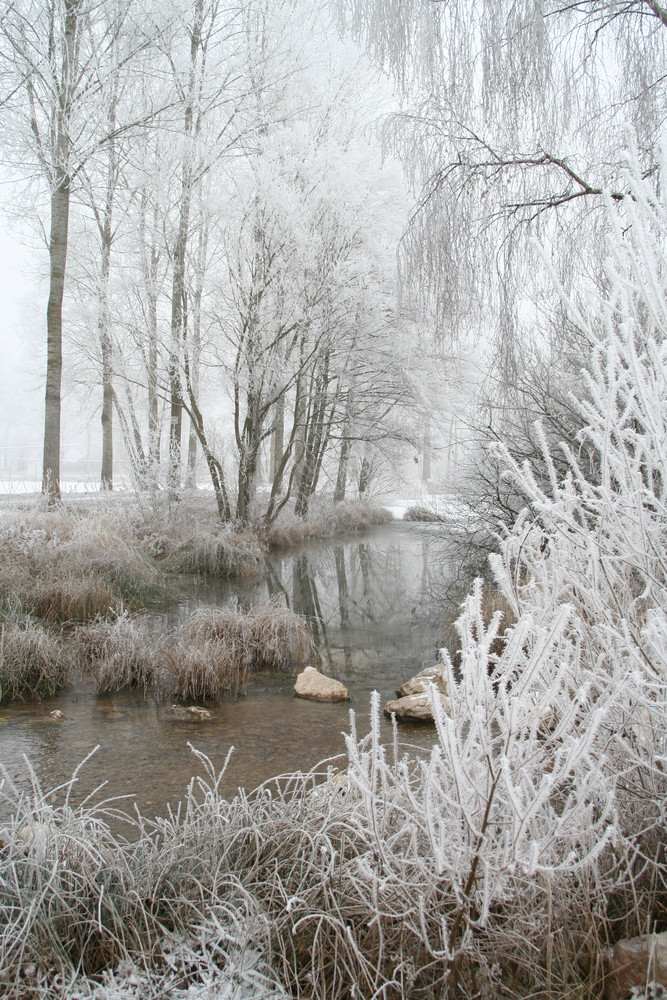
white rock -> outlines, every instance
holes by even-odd
[[[413,695],[417,695],[428,693],[428,684],[433,683],[443,696],[447,696],[448,693],[445,679],[441,668],[436,665],[424,668],[417,674],[398,688],[396,694],[398,699]]]
[[[315,668],[308,666],[297,676],[294,688],[297,697],[324,702],[332,702],[345,701],[349,698],[347,688],[338,681],[322,674]]]
[[[388,702],[384,707],[384,713],[389,716],[393,714],[400,719],[410,719],[418,721],[434,721],[431,698],[428,693],[407,695]],[[440,702],[445,712],[449,712],[449,700],[440,692]]]

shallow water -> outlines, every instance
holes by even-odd
[[[183,583],[181,600],[154,618],[156,629],[173,627],[197,607],[208,604],[247,607],[278,594],[293,610],[309,616],[322,661],[322,670],[346,684],[353,702],[346,704],[319,704],[293,697],[293,677],[265,677],[251,683],[245,696],[206,705],[212,718],[201,720],[132,691],[97,697],[89,684],[40,703],[21,703],[0,709],[0,761],[21,788],[30,784],[23,756],[28,758],[43,789],[51,789],[70,778],[76,767],[95,747],[99,748],[82,769],[77,784],[77,800],[106,782],[102,796],[130,796],[122,808],[131,809],[133,799],[147,815],[161,815],[181,799],[192,776],[202,771],[188,744],[205,753],[220,769],[231,747],[235,748],[221,784],[223,794],[232,795],[240,785],[249,790],[275,774],[312,768],[322,759],[344,752],[350,708],[355,710],[359,733],[367,732],[371,691],[378,690],[384,703],[404,680],[435,659],[443,613],[442,596],[450,573],[441,530],[417,525],[392,524],[361,535],[307,547],[273,558],[266,579],[244,587],[194,580]],[[412,744],[428,746],[434,737],[431,727],[402,726],[401,738]],[[383,721],[385,737],[391,739],[390,725]]]

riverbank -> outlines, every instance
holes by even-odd
[[[364,529],[392,519],[386,511],[366,503],[348,503],[325,509],[309,522],[287,517],[269,532],[253,527],[220,524],[211,500],[194,497],[171,508],[126,497],[68,497],[57,509],[46,509],[41,501],[7,500],[0,510],[0,701],[52,695],[70,682],[74,672],[95,665],[102,690],[147,685],[156,671],[150,664],[150,636],[129,620],[128,614],[165,605],[173,594],[173,580],[184,574],[238,580],[250,580],[265,572],[267,552],[311,539]],[[225,647],[220,634],[215,637],[200,628],[187,638],[190,670],[183,676],[184,656],[173,657],[174,697],[215,696],[215,692],[243,687],[249,664],[288,663],[291,641],[294,665],[302,665],[304,640],[298,629],[307,630],[274,607],[262,620],[238,617]],[[219,663],[214,676],[202,677],[206,660]],[[171,659],[164,650],[160,660]]]

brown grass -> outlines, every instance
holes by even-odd
[[[490,583],[485,583],[483,593],[481,607],[484,626],[488,626],[496,611],[500,611],[502,615],[499,633],[491,646],[490,651],[493,657],[500,655],[505,645],[504,632],[516,623],[516,616],[514,610],[504,594],[499,588]],[[441,635],[443,644],[449,651],[453,662],[458,663],[460,656],[460,638],[454,622],[450,620],[444,624]],[[459,610],[456,615],[458,619]]]
[[[403,520],[408,522],[441,523],[447,521],[448,518],[427,507],[417,505],[411,507],[406,510],[403,516]]]
[[[306,520],[301,520],[292,514],[285,514],[266,532],[266,542],[271,549],[289,548],[315,538],[325,538],[343,534],[369,530],[379,525],[391,522],[393,518],[390,512],[383,508],[366,501],[348,501],[337,505],[322,508],[319,512],[315,512]]]
[[[144,620],[132,617],[125,611],[110,620],[98,616],[93,622],[76,629],[75,641],[80,658],[94,679],[99,693],[119,690],[125,688],[147,687],[153,682],[159,643]]]
[[[303,666],[313,654],[312,636],[305,620],[288,609],[269,602],[245,614],[228,609],[206,608],[197,612],[177,630],[172,641],[162,653],[161,685],[163,692],[178,701],[194,699],[217,699],[223,692],[244,690],[249,675],[265,671],[291,670]]]
[[[235,531],[230,528],[215,526],[208,530],[198,525],[198,530],[192,533],[167,560],[170,569],[174,571],[223,577],[250,578],[263,572],[265,564],[263,547],[257,536],[249,531]]]
[[[70,676],[71,660],[66,646],[61,638],[30,618],[26,618],[19,622],[8,621],[0,626],[0,701],[7,701],[30,696],[39,698],[51,696],[67,684]]]
[[[102,506],[92,511],[84,507],[63,507],[49,512],[37,506],[30,510],[6,513],[0,522],[0,604],[50,621],[67,622],[83,621],[118,608],[124,603],[141,603],[157,589],[158,577],[149,559],[141,552],[126,514],[113,516]]]

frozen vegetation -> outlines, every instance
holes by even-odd
[[[160,606],[174,596],[170,582],[183,573],[244,580],[265,572],[267,550],[384,523],[391,517],[384,509],[364,501],[322,506],[320,514],[305,520],[284,516],[270,532],[237,525],[220,525],[211,504],[196,498],[171,512],[167,502],[159,509],[136,498],[88,498],[62,505],[57,511],[46,510],[42,503],[10,504],[0,521],[0,701],[55,694],[81,672],[92,673],[99,691],[153,686],[164,695],[180,699],[214,697],[225,691],[243,689],[248,676],[256,671],[299,668],[312,653],[309,627],[288,609],[272,603],[249,614],[210,611],[208,617],[185,625],[176,633],[158,641],[148,621],[139,614],[142,609]]]
[[[437,738],[431,753],[419,758],[379,742],[378,699],[372,700],[370,736],[358,740],[353,719],[345,758],[310,774],[287,775],[228,802],[217,793],[218,777],[206,760],[206,778],[194,781],[179,812],[153,822],[135,816],[132,842],[119,841],[108,825],[113,805],[71,804],[71,785],[47,796],[34,779],[31,793],[21,793],[6,779],[2,790],[14,813],[1,850],[2,971],[8,995],[114,998],[342,997],[587,997],[600,995],[605,973],[604,950],[611,942],[663,925],[667,908],[666,814],[667,788],[667,512],[664,486],[667,445],[667,297],[665,293],[667,218],[664,204],[635,173],[629,173],[631,228],[615,235],[608,263],[609,293],[572,314],[595,341],[579,442],[563,445],[566,473],[559,475],[545,443],[546,481],[504,457],[526,507],[492,559],[494,578],[515,618],[505,627],[498,612],[485,623],[482,582],[475,583],[460,612],[456,669],[447,650],[441,654],[451,710],[445,715],[434,697]],[[578,453],[584,444],[598,456],[594,476],[582,469]]]

